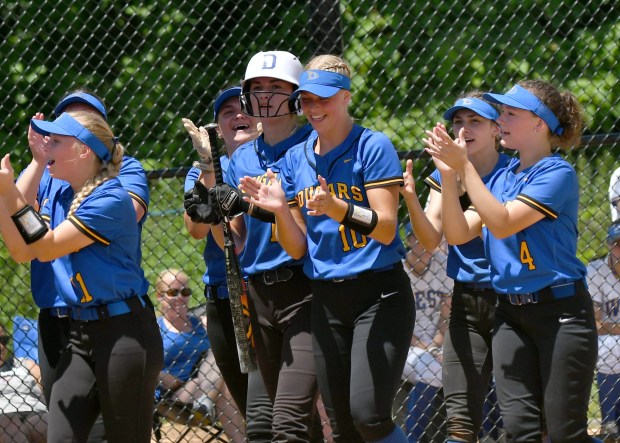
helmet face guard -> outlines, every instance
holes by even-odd
[[[248,116],[263,118],[271,118],[300,113],[299,99],[291,99],[289,94],[267,91],[248,91],[242,93],[240,97],[241,111]],[[272,101],[276,101],[285,97],[275,109],[273,109]]]
[[[293,114],[302,114],[298,99],[291,99],[289,94],[267,91],[250,91],[250,80],[261,77],[265,77],[282,80],[291,84],[294,90],[298,87],[300,75],[303,71],[303,67],[297,57],[287,51],[269,51],[257,53],[253,56],[247,66],[242,86],[242,92],[240,99],[242,112],[252,117],[267,118],[278,117]],[[282,101],[275,110],[273,103],[281,99]],[[285,100],[280,96],[286,96]]]

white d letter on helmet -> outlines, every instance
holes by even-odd
[[[247,81],[254,78],[261,77],[268,77],[283,80],[298,86],[300,76],[303,71],[302,64],[296,56],[286,51],[268,51],[258,53],[252,57],[247,66],[243,83],[244,93],[246,90]]]
[[[255,54],[248,63],[242,85],[243,93],[241,97],[242,112],[252,116],[260,116],[255,113],[251,101],[250,84],[249,80],[260,77],[266,77],[273,78],[285,81],[294,85],[294,89],[298,88],[300,75],[303,71],[303,66],[296,56],[286,51],[268,51]],[[296,104],[292,100],[289,104],[289,113],[294,113],[298,111]],[[275,116],[284,115],[278,112]]]

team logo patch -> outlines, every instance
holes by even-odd
[[[472,105],[474,104],[473,100],[472,100],[468,98],[464,98],[463,100],[462,98],[462,104],[465,105]]]
[[[308,71],[308,80],[315,80],[319,78],[319,73],[314,71]]]
[[[508,95],[513,95],[517,93],[517,88],[518,87],[514,86],[505,94]]]

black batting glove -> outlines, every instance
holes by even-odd
[[[209,195],[209,190],[201,182],[196,181],[194,189],[189,191],[184,194],[184,203],[185,211],[194,223],[217,224],[223,220],[221,218],[217,213],[214,206],[211,202]]]
[[[242,199],[242,193],[239,189],[232,187],[227,184],[223,184],[215,186],[209,190],[209,194],[210,200],[219,216],[231,218],[239,215],[247,211],[249,204]]]

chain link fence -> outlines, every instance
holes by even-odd
[[[462,92],[473,89],[504,91],[523,78],[543,78],[577,95],[588,119],[582,146],[565,154],[580,175],[581,191],[579,256],[586,264],[607,256],[606,233],[610,222],[608,192],[610,177],[619,164],[620,140],[620,4],[614,0],[509,0],[491,3],[479,0],[403,1],[331,0],[285,1],[216,0],[190,1],[150,0],[119,2],[111,0],[52,1],[6,0],[0,3],[0,107],[3,117],[0,127],[0,153],[10,153],[15,171],[22,170],[30,160],[26,135],[30,117],[40,110],[49,118],[58,99],[77,87],[87,87],[105,99],[112,127],[128,152],[142,162],[150,177],[151,203],[143,234],[143,268],[151,284],[164,268],[181,268],[192,277],[192,307],[204,303],[201,284],[203,243],[189,238],[182,221],[183,179],[196,155],[180,121],[183,116],[205,125],[212,120],[212,100],[218,91],[241,80],[250,57],[259,50],[288,50],[305,62],[318,53],[342,54],[353,68],[351,113],[359,123],[387,133],[403,157],[414,157],[419,195],[427,198],[422,179],[432,173],[432,162],[420,153],[423,131],[441,120],[442,113]],[[2,247],[0,321],[7,331],[25,332],[14,321],[15,317],[37,318],[30,293],[29,266],[14,263]],[[404,428],[410,409],[423,407],[429,418],[421,441],[441,442],[445,436],[445,413],[440,388],[417,393],[418,403],[411,401],[416,385],[404,380],[393,411]],[[210,438],[198,427],[187,427],[164,419],[160,430],[161,440],[205,441]],[[482,441],[502,441],[501,422],[491,386]],[[602,424],[601,403],[595,383],[589,413],[591,433],[598,434]],[[617,350],[601,348],[600,354],[617,354]],[[404,227],[406,211],[400,208]],[[37,338],[27,327],[28,337]]]

